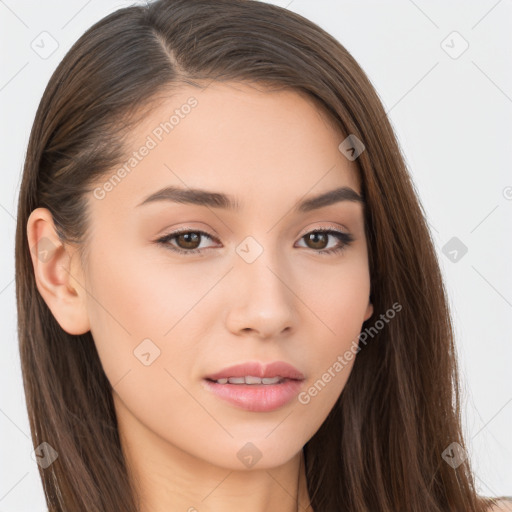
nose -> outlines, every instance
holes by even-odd
[[[283,265],[279,265],[269,250],[264,250],[256,260],[250,263],[237,256],[235,266],[230,274],[232,289],[229,300],[229,309],[226,319],[226,326],[229,331],[237,335],[252,334],[263,339],[276,338],[288,335],[296,328],[297,316],[297,296],[294,292],[293,279],[290,272],[287,272]]]

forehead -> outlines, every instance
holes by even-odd
[[[337,147],[345,137],[330,115],[321,107],[320,103],[304,93],[288,89],[270,90],[259,85],[244,83],[214,83],[204,88],[185,86],[161,97],[156,105],[129,133],[125,160],[103,178],[102,184],[114,177],[106,199],[113,204],[121,202],[133,208],[145,197],[159,188],[166,186],[198,188],[221,191],[237,198],[242,206],[249,202],[255,207],[272,204],[284,206],[284,202],[295,202],[309,193],[313,195],[341,186],[348,186],[360,193],[360,183],[356,164],[346,159]],[[113,174],[121,174],[121,180]]]

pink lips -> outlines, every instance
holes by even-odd
[[[301,372],[291,365],[280,360],[266,365],[256,362],[250,362],[225,368],[219,372],[209,375],[203,379],[203,385],[210,391],[220,398],[240,408],[254,412],[266,412],[275,410],[285,405],[297,395],[305,377]],[[213,381],[220,379],[232,377],[244,377],[253,376],[262,378],[283,377],[283,381],[277,384],[220,384]]]
[[[218,372],[205,377],[206,379],[217,380],[222,378],[252,376],[263,378],[271,378],[276,376],[280,376],[288,379],[303,380],[304,376],[301,372],[291,365],[281,361],[277,361],[266,365],[258,362],[249,362],[225,368]]]

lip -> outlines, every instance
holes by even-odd
[[[289,379],[298,380],[304,380],[304,375],[295,367],[283,361],[276,361],[265,365],[264,363],[256,362],[248,362],[241,364],[231,366],[223,369],[216,373],[206,376],[205,379],[216,380],[223,378],[235,377],[254,376],[262,378],[270,378],[278,376]]]
[[[265,365],[258,362],[250,362],[225,368],[217,373],[209,375],[203,379],[203,384],[206,389],[225,401],[239,408],[254,412],[269,412],[279,409],[291,401],[299,392],[305,377],[300,371],[291,365],[282,361],[278,361]],[[218,379],[245,376],[254,376],[262,378],[283,377],[284,381],[278,384],[220,384],[213,381]]]
[[[286,380],[280,384],[270,385],[220,384],[209,380],[203,379],[204,386],[218,397],[239,408],[254,412],[268,412],[273,411],[282,407],[293,399],[299,392],[302,385],[302,380]]]

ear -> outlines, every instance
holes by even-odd
[[[90,326],[86,306],[86,290],[82,287],[83,283],[81,265],[72,259],[78,259],[78,254],[70,247],[62,243],[55,229],[51,212],[46,208],[37,208],[31,212],[27,224],[27,234],[32,260],[37,288],[55,318],[64,331],[73,335],[83,334],[90,330]]]
[[[364,321],[368,320],[373,314],[374,310],[373,304],[369,300],[368,304],[364,319]]]

